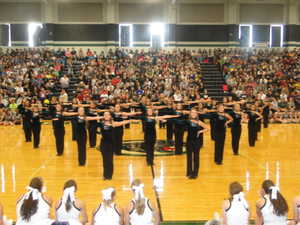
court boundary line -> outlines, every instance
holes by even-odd
[[[159,211],[160,221],[161,222],[163,222],[163,215],[162,211],[161,204],[158,191],[157,190],[156,186],[153,187],[156,198],[157,206]],[[155,177],[155,173],[153,165],[151,165],[151,170],[153,181],[154,182]]]

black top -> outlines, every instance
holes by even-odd
[[[227,119],[224,115],[218,113],[214,113],[213,116],[215,124],[215,126],[214,124],[216,132],[224,132],[226,130],[226,126],[225,126]]]
[[[177,128],[182,126],[183,128],[186,124],[186,121],[188,117],[188,115],[186,115],[183,113],[179,111],[177,111],[176,110],[175,115],[179,115],[179,117],[174,118],[174,123],[176,128],[177,126]]]
[[[50,116],[52,116],[52,120],[53,128],[55,129],[59,129],[59,128],[63,129],[64,127],[64,116],[60,113],[55,112]]]
[[[142,119],[144,126],[144,132],[145,138],[152,137],[156,137],[156,129],[155,124],[156,126],[156,120],[148,117],[142,117]]]
[[[84,117],[80,116],[75,116],[77,117],[74,117],[75,122],[76,120],[77,126],[76,125],[77,136],[79,136],[80,138],[81,135],[86,133],[86,119],[85,121]]]
[[[110,124],[108,124],[103,121],[104,122],[99,122],[98,125],[100,127],[102,136],[102,141],[112,143],[113,141],[113,126]]]
[[[241,126],[242,117],[241,113],[237,113],[233,111],[230,111],[229,113],[232,118],[233,118],[233,122],[231,124],[232,127],[237,127]]]
[[[198,133],[199,131],[203,130],[203,127],[196,123],[191,121],[192,120],[187,120],[186,123],[188,135],[187,133],[187,141],[191,141],[200,140],[198,139],[203,138],[203,134],[202,132],[199,136]]]
[[[248,116],[248,125],[250,126],[254,126],[256,122],[256,120],[258,117],[259,116],[255,113],[251,111],[249,111],[247,112]]]
[[[35,127],[36,126],[40,126],[41,124],[40,119],[40,115],[37,111],[37,113],[35,112],[31,114],[33,115],[32,116],[31,121],[33,126]]]

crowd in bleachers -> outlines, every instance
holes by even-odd
[[[234,50],[215,51],[215,55],[222,68],[223,74],[231,90],[232,94],[238,98],[252,98],[264,101],[269,99],[274,110],[279,113],[275,116],[274,121],[280,122],[281,120],[290,119],[295,115],[294,111],[300,102],[300,65],[299,61],[300,57],[300,53],[299,49],[287,50],[276,50],[272,49],[262,50],[246,50],[236,49]]]
[[[31,102],[45,106],[50,103],[52,98],[56,98],[62,103],[70,102],[75,98],[80,101],[86,101],[93,100],[112,104],[130,102],[134,101],[139,102],[142,96],[148,96],[151,101],[158,101],[161,94],[177,102],[204,98],[210,100],[203,83],[200,63],[219,63],[229,88],[226,93],[235,100],[240,99],[263,101],[270,100],[273,111],[270,122],[295,122],[300,115],[295,111],[300,103],[300,96],[299,83],[300,75],[299,50],[260,50],[246,51],[239,49],[224,50],[216,49],[191,51],[187,50],[161,51],[113,50],[97,53],[91,50],[57,49],[58,50],[38,48],[34,49],[9,49],[0,51],[0,123],[6,125],[20,123],[20,118],[16,110],[24,98],[31,98]]]

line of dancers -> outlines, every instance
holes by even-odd
[[[205,100],[191,101],[180,103],[175,103],[167,99],[157,102],[151,102],[146,98],[142,98],[140,103],[109,104],[90,102],[75,102],[62,105],[57,102],[52,102],[47,108],[52,120],[53,131],[56,145],[57,156],[62,156],[64,152],[64,138],[65,134],[64,121],[71,120],[72,128],[72,139],[77,142],[78,156],[78,162],[79,166],[85,166],[86,162],[86,147],[88,141],[90,147],[96,147],[97,139],[97,133],[101,133],[100,149],[103,160],[103,178],[108,180],[112,179],[114,169],[113,162],[114,154],[121,155],[123,142],[124,126],[130,127],[131,122],[141,121],[144,134],[144,144],[147,165],[154,166],[154,149],[157,138],[156,131],[156,124],[165,123],[167,124],[166,140],[172,146],[173,135],[175,139],[175,154],[179,155],[183,153],[184,140],[184,134],[187,130],[186,148],[187,158],[187,171],[186,176],[191,179],[197,178],[199,170],[199,156],[200,150],[203,146],[203,133],[210,130],[211,138],[215,142],[214,160],[217,165],[221,165],[223,162],[224,146],[227,127],[231,127],[232,143],[232,148],[234,155],[239,155],[239,145],[242,129],[242,122],[248,122],[248,136],[249,146],[254,147],[257,139],[257,134],[261,129],[261,121],[264,120],[264,127],[268,126],[269,105],[257,106],[257,103],[252,104],[242,101],[217,104],[215,101],[211,102]],[[29,100],[24,100],[23,104],[19,105],[19,110],[22,115],[23,121],[23,127],[26,141],[31,141],[31,137],[33,133],[34,149],[39,147],[41,127],[41,107],[30,104]],[[210,126],[204,123],[205,119],[210,120]]]

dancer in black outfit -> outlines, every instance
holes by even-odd
[[[174,120],[172,119],[167,119],[166,126],[166,134],[167,144],[169,145],[173,145],[174,143],[173,144],[174,127]],[[175,115],[175,112],[172,105],[172,101],[168,100],[168,104],[164,111],[164,114],[162,115]]]
[[[69,110],[67,111],[70,112],[74,112],[74,113],[78,111],[78,106],[80,102],[79,101],[77,98],[74,98],[72,102],[72,104]],[[77,120],[71,119],[72,135],[72,141],[76,141],[76,128],[77,124],[76,121]]]
[[[74,116],[78,114],[79,113],[63,112],[63,107],[59,104],[55,105],[51,105],[49,109],[50,113],[52,117],[52,122],[56,145],[57,156],[59,156],[63,155],[64,149],[64,137],[65,133],[64,122],[64,116]]]
[[[250,110],[247,112],[248,116],[248,138],[249,146],[254,148],[256,139],[257,133],[257,121],[261,119],[262,119],[262,115],[256,111],[256,107],[255,105],[251,105]]]
[[[88,128],[89,140],[89,144],[90,148],[94,148],[96,147],[97,139],[97,132],[98,124],[96,120],[89,120],[88,123]],[[98,116],[98,112],[96,104],[93,102],[91,102],[90,105],[89,109],[87,111],[87,116],[92,117],[96,117]]]
[[[122,126],[118,126],[114,127],[114,153],[117,155],[121,155],[122,153],[123,139],[124,131],[124,127]],[[136,112],[121,112],[121,108],[120,104],[116,104],[114,108],[114,112],[112,114],[113,120],[117,122],[121,122],[125,120],[129,120],[127,119],[131,116],[133,116],[141,113]]]
[[[185,113],[186,112],[182,110],[182,104],[177,104],[176,109],[175,115],[176,115],[180,116],[174,119],[174,125],[175,143],[175,155],[179,155],[183,153],[183,140],[184,134],[186,127],[185,127],[187,116]]]
[[[144,142],[146,153],[146,157],[147,165],[150,166],[154,165],[153,160],[154,162],[154,148],[156,141],[156,121],[165,121],[166,119],[179,117],[177,115],[173,115],[155,116],[152,108],[147,108],[146,116],[143,116],[142,119],[144,126]]]
[[[215,118],[213,117],[214,118],[210,118],[210,132],[211,140],[215,140]],[[217,111],[217,107],[215,101],[212,101],[212,104],[207,104],[206,108],[208,109],[206,111],[210,113],[216,112]]]
[[[199,165],[200,165],[199,161],[199,157],[200,149],[202,148],[203,144],[203,133],[209,130],[209,127],[203,122],[198,118],[198,113],[196,110],[192,109],[190,113],[189,120],[186,121],[187,131],[188,132],[187,137],[186,145],[187,157],[187,177],[190,179],[195,179],[198,177]]]
[[[31,120],[32,116],[32,112],[30,109],[30,102],[26,99],[24,99],[22,104],[18,106],[19,113],[22,115],[22,123],[23,129],[25,136],[25,141],[27,142],[31,142],[32,136],[32,125]]]
[[[85,110],[83,107],[79,107],[78,110],[78,116],[77,116],[74,118],[77,124],[76,127],[76,134],[77,138],[76,138],[78,150],[78,160],[79,166],[85,166],[86,162],[86,150],[87,138],[86,121],[90,122],[93,121],[99,120],[103,117],[95,116],[91,117],[87,117],[85,114]]]
[[[238,155],[239,153],[239,146],[242,129],[242,121],[245,117],[244,113],[242,112],[241,111],[240,106],[239,104],[235,104],[233,110],[234,111],[229,112],[229,115],[232,117],[233,121],[231,124],[232,145],[232,148],[234,155]]]
[[[270,104],[271,103],[267,102],[265,104],[264,102],[262,114],[263,116],[263,122],[264,128],[268,128],[269,122],[270,108]]]
[[[35,148],[39,148],[40,140],[41,124],[40,119],[40,115],[39,108],[36,106],[33,107],[31,122],[32,126],[33,142],[33,147]]]
[[[113,156],[114,154],[113,149],[113,145],[114,137],[113,128],[118,126],[122,126],[131,122],[128,120],[120,122],[114,122],[110,112],[105,112],[103,116],[103,120],[98,124],[101,130],[102,139],[101,137],[100,149],[102,154],[103,162],[103,179],[106,180],[111,180],[113,175],[114,168],[113,163]]]
[[[225,113],[224,110],[225,110],[223,104],[219,104],[217,109],[217,113],[213,113],[212,118],[210,119],[214,119],[215,126],[214,129],[215,151],[215,155],[214,160],[217,165],[221,165],[223,161],[224,145],[225,144],[226,130],[227,125],[233,121],[231,116]]]

